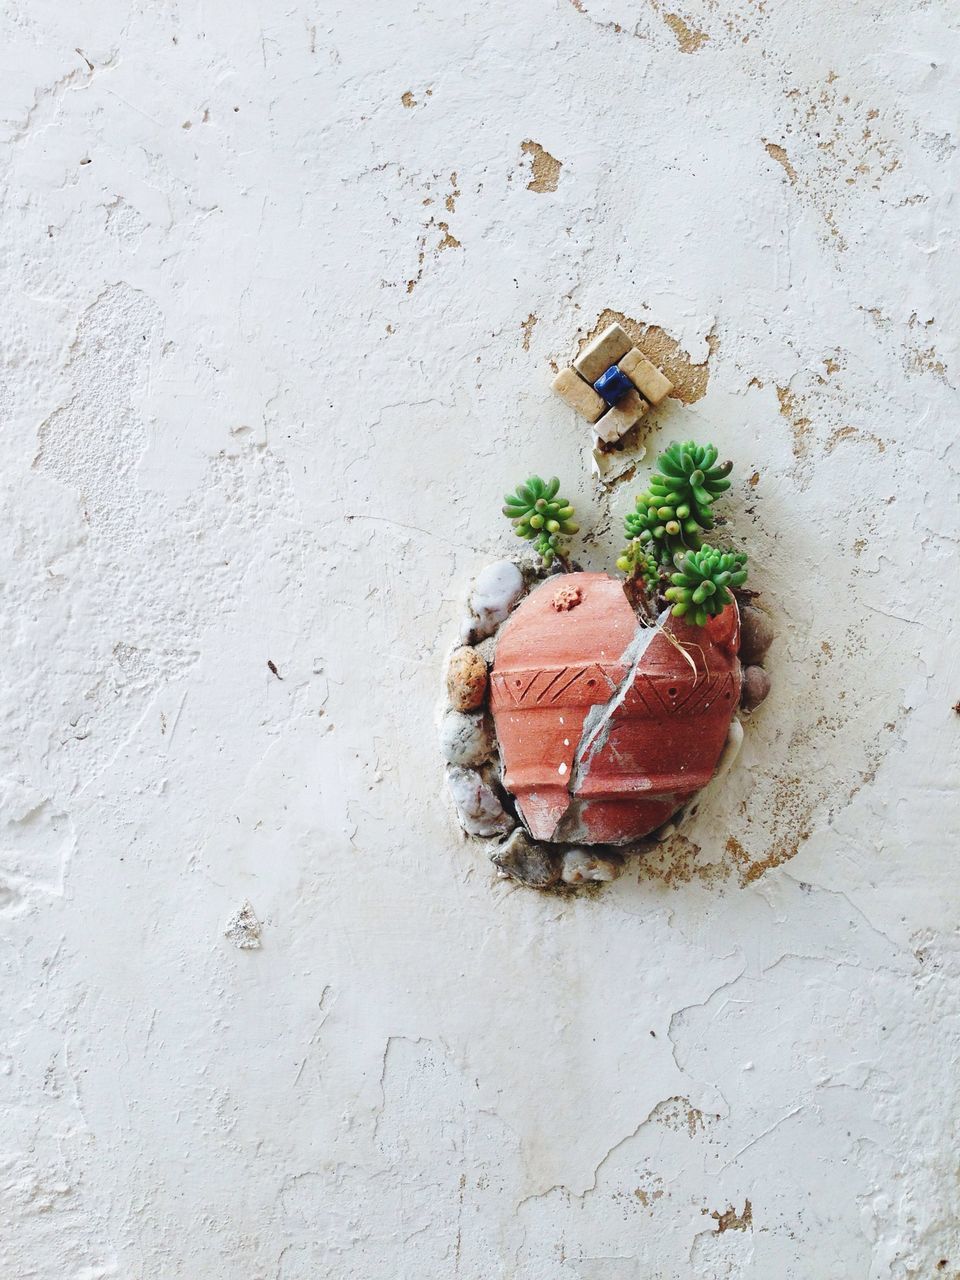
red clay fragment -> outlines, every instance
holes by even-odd
[[[664,614],[656,628],[641,628],[618,580],[599,573],[575,573],[563,578],[564,587],[581,592],[576,608],[558,611],[554,606],[558,580],[550,579],[530,594],[500,630],[491,680],[491,701],[504,769],[504,785],[516,800],[522,817],[534,838],[575,843],[627,844],[654,830],[709,781],[716,767],[740,694],[739,619],[735,603],[701,629]]]

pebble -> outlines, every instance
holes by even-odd
[[[491,787],[477,770],[450,765],[447,770],[447,784],[456,807],[459,822],[466,834],[473,836],[488,837],[504,834],[513,828],[515,821],[505,810]]]
[[[478,576],[469,600],[469,614],[461,626],[461,639],[464,643],[475,642],[491,635],[504,622],[523,594],[524,588],[523,576],[517,565],[510,561],[500,561],[486,566]]]
[[[614,854],[599,854],[583,848],[567,849],[563,856],[561,876],[563,881],[568,884],[579,884],[589,882],[609,882],[619,877],[624,869],[624,857]]]
[[[484,712],[465,713],[450,709],[443,717],[440,730],[440,744],[444,760],[449,764],[460,766],[475,766],[483,764],[491,758],[494,753],[496,743],[492,721]]]
[[[741,710],[745,712],[750,712],[756,709],[765,699],[770,692],[771,684],[770,677],[764,669],[757,665],[750,665],[744,670],[740,704]]]
[[[741,610],[741,630],[739,654],[741,663],[746,667],[761,664],[777,633],[770,618],[765,612],[753,605],[745,605]]]
[[[522,828],[518,828],[509,839],[490,856],[502,877],[511,878],[530,887],[547,888],[557,883],[561,875],[561,857],[558,851],[546,845],[534,842]]]
[[[446,676],[446,684],[449,702],[456,711],[463,712],[474,710],[483,704],[486,693],[488,681],[487,664],[475,648],[462,647],[455,650],[449,660]]]

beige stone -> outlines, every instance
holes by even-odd
[[[448,663],[446,678],[448,696],[451,706],[459,712],[471,711],[481,706],[486,695],[488,680],[487,664],[474,647],[460,647],[453,652]]]
[[[673,383],[637,349],[633,348],[618,361],[619,368],[635,385],[647,401],[657,406],[673,389]]]
[[[647,403],[636,390],[632,390],[596,422],[595,428],[598,438],[605,443],[612,443],[618,440],[639,421],[648,408]]]
[[[604,411],[606,407],[604,400],[593,388],[578,375],[574,368],[568,367],[560,372],[554,380],[553,388],[570,407],[591,423],[595,423]]]
[[[574,361],[574,369],[592,386],[609,367],[617,364],[631,349],[633,344],[619,324],[614,323],[589,343]]]

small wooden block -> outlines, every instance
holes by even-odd
[[[591,385],[583,380],[572,367],[561,371],[553,381],[553,388],[567,404],[589,422],[595,424],[607,408],[604,401]]]
[[[606,443],[612,443],[618,440],[639,421],[648,408],[647,403],[636,390],[632,390],[596,422],[595,430],[599,439]]]
[[[673,385],[659,369],[654,365],[636,348],[632,349],[618,361],[619,368],[634,384],[645,398],[655,407],[673,390]]]
[[[578,373],[592,385],[610,367],[617,364],[631,349],[633,344],[621,327],[616,323],[611,325],[592,341],[574,361],[574,367]]]

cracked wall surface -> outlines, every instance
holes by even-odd
[[[893,1280],[960,1275],[960,987],[957,661],[958,87],[960,24],[948,1],[586,0],[353,5],[9,2],[0,6],[6,72],[0,81],[3,485],[0,836],[0,1275],[11,1280],[494,1280]],[[498,882],[459,833],[443,794],[431,720],[443,657],[472,574],[513,549],[499,499],[525,473],[558,474],[579,510],[584,568],[607,568],[644,467],[668,441],[710,438],[738,464],[729,510],[780,634],[769,657],[774,692],[748,723],[739,762],[675,835],[600,894],[548,899]],[[551,371],[613,317],[678,385],[601,482],[592,478],[589,433],[550,390]]]

